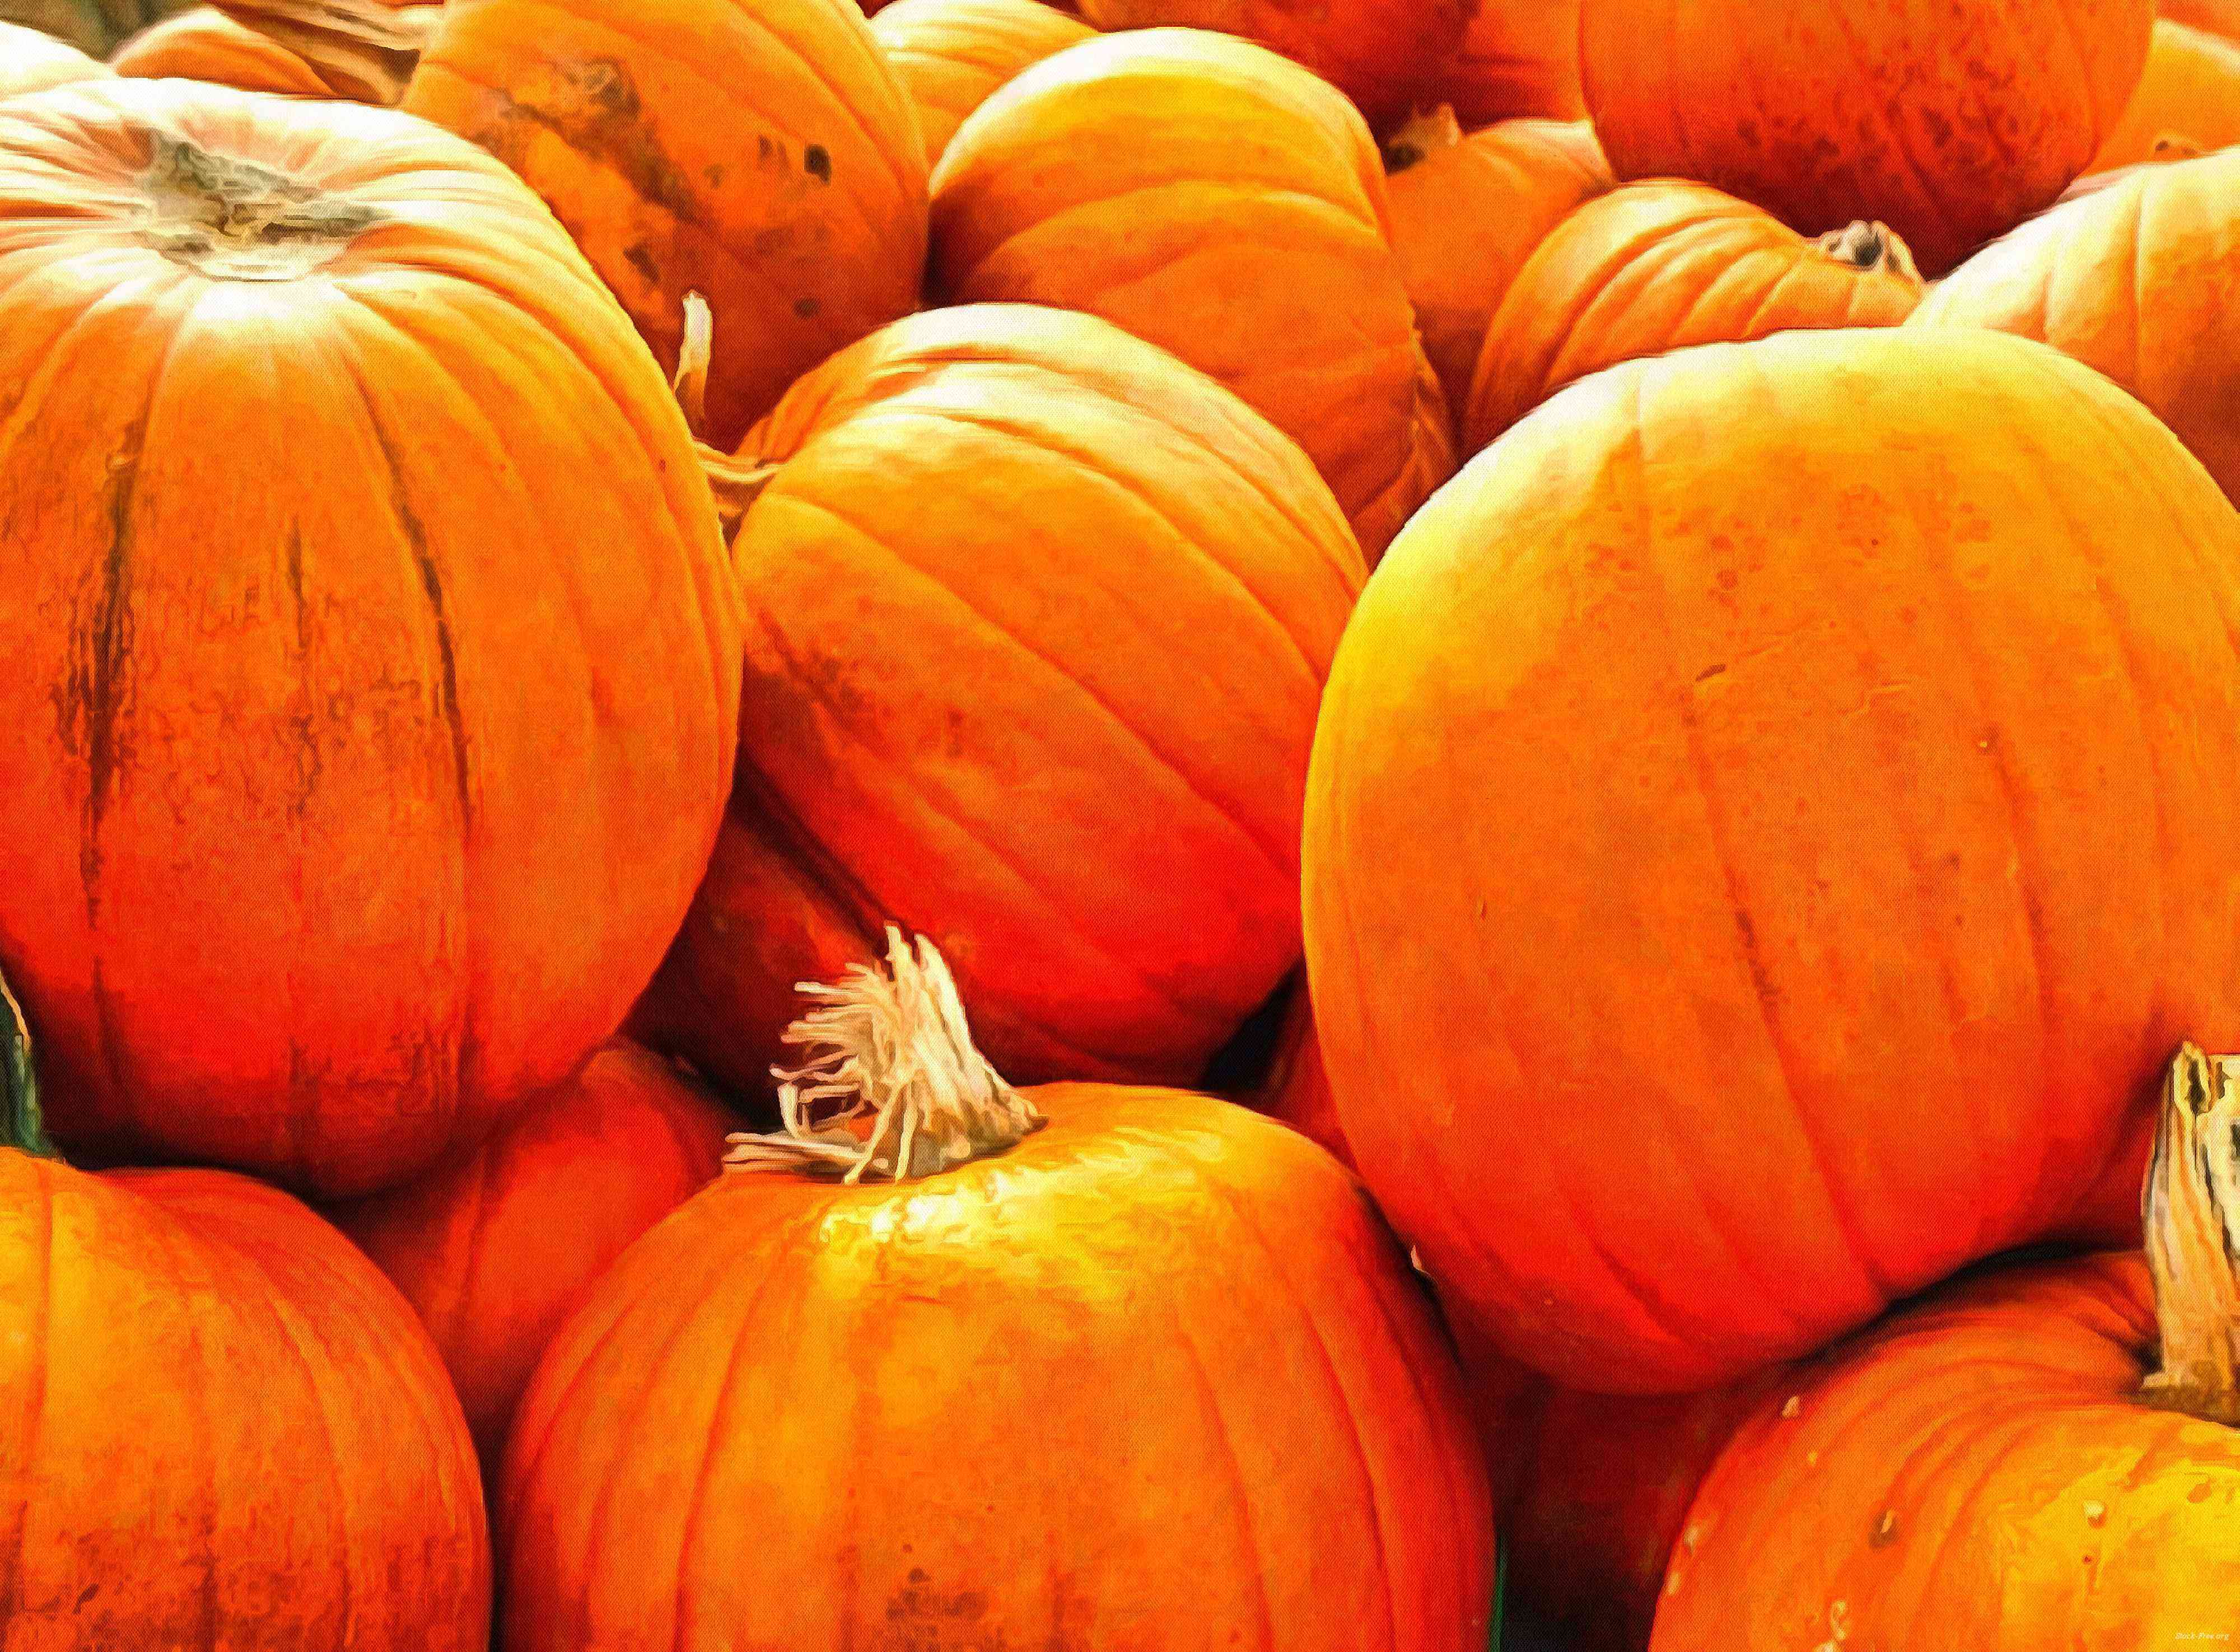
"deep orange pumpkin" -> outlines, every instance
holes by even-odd
[[[938,956],[891,936],[889,974],[865,968],[793,1030],[810,1057],[787,1101],[788,1135],[741,1140],[729,1173],[624,1253],[539,1365],[508,1451],[502,1499],[508,1652],[707,1652],[743,1646],[1248,1647],[1297,1652],[1477,1652],[1487,1642],[1492,1542],[1485,1484],[1450,1354],[1427,1298],[1357,1182],[1311,1142],[1239,1107],[1182,1092],[1066,1083],[1015,1092],[977,1055]]]
[[[1039,0],[897,0],[876,17],[871,28],[915,106],[930,166],[937,163],[958,127],[989,96],[1029,66],[1095,35],[1089,24]]]
[[[11,1648],[289,1649],[307,1652],[480,1652],[488,1642],[490,1555],[472,1445],[433,1348],[393,1289],[336,1231],[285,1194],[233,1174],[203,1169],[81,1173],[56,1158],[43,1136],[28,1036],[13,997],[0,989],[0,1619]]]
[[[1570,212],[1613,183],[1589,125],[1529,119],[1509,121],[1465,137],[1450,110],[1442,108],[1411,123],[1385,144],[1391,242],[1429,358],[1457,415],[1464,408],[1487,323],[1533,250]]]
[[[1578,121],[1587,113],[1580,83],[1578,48],[1581,0],[1480,0],[1457,56],[1430,82],[1426,103],[1450,105],[1464,126],[1471,130],[1515,117],[1543,117],[1563,122]]]
[[[1490,322],[1459,419],[1464,452],[1476,453],[1563,387],[1617,363],[1702,343],[1746,342],[1786,330],[1897,325],[1920,303],[1923,285],[1903,242],[1883,226],[1861,223],[1809,241],[1760,210],[1702,184],[1661,182],[1626,185],[1585,204],[1546,236],[1510,285]]]
[[[141,78],[179,77],[217,83],[247,90],[323,97],[333,95],[313,67],[278,42],[207,4],[166,19],[128,40],[112,57],[111,66],[118,75]]]
[[[728,446],[803,373],[830,354],[915,307],[926,248],[926,160],[909,100],[853,0],[452,0],[404,98],[403,107],[481,143],[522,176],[552,208],[668,369],[677,365],[683,295],[703,293],[721,319],[709,410],[710,439]]]
[[[1908,242],[1927,273],[1938,274],[2053,200],[2089,163],[2115,125],[2146,61],[2154,0],[1919,0],[1863,8],[1850,0],[1736,4],[1730,0],[1584,0],[1581,35],[1583,90],[1597,130],[1620,178],[1696,178],[1767,208],[1804,235],[1820,235],[1855,217],[1887,223]]]
[[[1304,923],[1317,1031],[1339,1117],[1361,1171],[1469,1331],[1575,1389],[1648,1393],[1705,1388],[1817,1347],[1971,1260],[2054,1232],[2121,1232],[2149,1131],[2155,1073],[2184,1028],[2240,1033],[2240,519],[2170,433],[2113,385],[2045,348],[1997,335],[1895,329],[1783,335],[1621,365],[1566,390],[1477,458],[1410,526],[1369,585],[1339,650],[1317,735],[1304,835]]]
[[[1389,245],[1382,169],[1367,127],[1340,96],[1298,66],[1255,45],[1201,30],[1159,28],[1092,39],[1028,70],[996,94],[961,129],[936,173],[931,291],[938,302],[1023,301],[1097,313],[1213,375],[1305,448],[1339,499],[1370,560],[1444,474],[1424,407],[1423,362],[1403,284]],[[1168,117],[1147,124],[1144,109],[1164,110]]]
[[[1243,1099],[1257,1109],[1285,1122],[1352,1169],[1353,1160],[1337,1116],[1316,1037],[1310,1002],[1303,976],[1290,989],[1269,1067],[1260,1082]]]
[[[110,72],[104,65],[71,45],[37,30],[15,23],[0,22],[0,97],[39,90],[77,81],[105,77]]]
[[[687,430],[654,363],[548,213],[490,157],[396,111],[264,97],[182,82],[115,79],[9,100],[0,110],[0,528],[11,599],[0,619],[0,764],[10,797],[0,843],[0,951],[43,1033],[57,1084],[57,1134],[90,1154],[225,1162],[337,1195],[398,1182],[573,1069],[614,1030],[676,931],[716,836],[737,743],[737,600]]]
[[[597,1054],[582,1072],[508,1122],[470,1154],[402,1189],[330,1210],[330,1216],[396,1284],[430,1332],[463,1405],[488,1482],[492,1487],[514,1410],[538,1358],[581,1298],[629,1244],[717,1175],[730,1118],[721,1104],[661,1058],[620,1041]]]
[[[983,305],[926,312],[885,329],[803,379],[743,450],[777,469],[741,526],[736,551],[750,622],[738,791],[703,889],[640,1016],[641,1034],[745,1093],[763,1094],[796,985],[876,955],[886,921],[922,928],[949,953],[989,1049],[1012,1070],[1037,1080],[1075,1073],[1188,1083],[1297,962],[1297,815],[1322,679],[1364,572],[1334,503],[1297,448],[1219,385],[1095,317],[1037,307]]]

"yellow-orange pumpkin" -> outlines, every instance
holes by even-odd
[[[915,107],[930,166],[938,162],[959,124],[994,91],[1034,63],[1092,37],[1096,31],[1084,22],[1040,0],[900,0],[880,10],[871,28]]]
[[[103,64],[70,44],[34,29],[0,21],[0,97],[40,90],[77,81],[103,77],[110,71]]]
[[[143,78],[177,77],[208,82],[247,90],[321,97],[333,95],[313,67],[285,46],[211,6],[204,5],[174,16],[129,39],[114,55],[110,65],[118,75]]]
[[[2100,172],[2151,160],[2176,149],[2200,154],[2240,143],[2240,43],[2166,20],[2157,23],[2145,70],[2122,117],[2093,162],[2090,171]]]
[[[1563,122],[1577,122],[1587,113],[1580,83],[1578,46],[1581,0],[1479,0],[1457,54],[1431,81],[1426,103],[1447,104],[1470,130],[1516,117],[1543,117]]]

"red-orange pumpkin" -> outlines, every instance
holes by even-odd
[[[1923,0],[1863,8],[1852,0],[1737,4],[1731,0],[1584,0],[1580,41],[1586,103],[1619,177],[1693,177],[1765,207],[1803,234],[1817,236],[1857,217],[1886,222],[1909,243],[1924,270],[1937,275],[2056,198],[2101,148],[2142,74],[2153,18],[2153,0]]]
[[[730,1117],[718,1102],[657,1056],[619,1041],[597,1055],[582,1072],[508,1122],[471,1153],[403,1189],[332,1209],[330,1215],[401,1290],[435,1339],[492,1486],[515,1408],[540,1356],[582,1297],[628,1245],[717,1174]]]
[[[21,1012],[0,983],[0,1618],[10,1649],[290,1649],[292,1652],[479,1652],[488,1643],[490,1549],[471,1442],[434,1349],[397,1294],[337,1232],[287,1195],[230,1172],[196,1169],[80,1173],[51,1155]]]
[[[1039,0],[897,0],[874,18],[871,28],[917,110],[929,165],[937,163],[958,127],[989,96],[1028,67],[1095,35],[1089,24]]]
[[[2183,1029],[2240,1031],[2240,518],[2167,430],[2109,382],[2045,348],[1995,334],[1900,329],[1787,334],[1621,365],[1566,390],[1482,454],[1410,526],[1369,585],[1339,650],[1317,733],[1304,838],[1305,933],[1317,1032],[1340,1121],[1363,1175],[1470,1331],[1573,1388],[1647,1393],[1704,1388],[1815,1348],[1973,1259],[2059,1231],[2120,1233],[2149,1131],[2155,1075]]]
[[[1699,343],[1746,342],[1786,330],[1897,325],[1919,304],[1923,285],[1903,241],[1882,225],[1860,223],[1810,241],[1758,209],[1701,184],[1661,182],[1626,185],[1585,204],[1545,237],[1509,287],[1490,323],[1460,420],[1464,452],[1479,450],[1563,387],[1617,363]]]
[[[639,1017],[643,1035],[744,1092],[763,1093],[797,984],[872,956],[890,919],[931,934],[950,957],[989,1049],[1013,1071],[1037,1079],[1075,1074],[1189,1083],[1297,962],[1297,815],[1322,679],[1364,572],[1335,504],[1297,448],[1213,382],[1095,317],[1038,307],[980,305],[916,315],[843,352],[799,383],[743,450],[776,470],[740,527],[736,552],[750,623],[738,789],[703,889]]]
[[[0,97],[34,91],[82,80],[104,77],[110,72],[103,64],[71,45],[37,30],[15,23],[0,22]]]
[[[1357,1182],[1311,1142],[1241,1108],[1188,1093],[1066,1083],[1015,1092],[978,1056],[938,956],[891,936],[889,974],[864,968],[792,1031],[810,1057],[787,1093],[785,1136],[742,1141],[728,1174],[623,1255],[538,1367],[508,1451],[502,1499],[508,1652],[711,1652],[740,1647],[1281,1647],[1287,1652],[1477,1652],[1487,1643],[1492,1542],[1485,1483],[1450,1351],[1423,1291]]]
[[[2150,160],[2175,150],[2203,153],[2240,143],[2240,43],[2171,22],[2157,22],[2145,71],[2121,119],[2094,160],[2090,171],[2100,172]]]
[[[206,4],[170,17],[128,40],[112,57],[111,67],[119,75],[141,78],[180,77],[225,85],[246,90],[323,97],[333,96],[323,80],[303,58],[264,34]]]
[[[1586,112],[1580,81],[1578,50],[1581,0],[1480,0],[1457,56],[1430,82],[1429,100],[1449,104],[1466,128],[1473,130],[1514,117],[1539,117],[1566,122],[1578,121]]]
[[[809,367],[915,306],[926,248],[926,163],[910,102],[851,0],[453,0],[405,95],[403,107],[480,143],[522,176],[552,208],[667,368],[677,365],[684,294],[703,293],[721,319],[708,409],[711,440],[728,446]]]
[[[1351,1168],[1352,1157],[1337,1118],[1316,1037],[1310,1002],[1303,976],[1291,989],[1266,1074],[1244,1099],[1257,1109],[1285,1122]]]
[[[472,146],[392,110],[263,97],[183,82],[115,79],[9,100],[0,110],[0,528],[10,600],[0,616],[0,764],[9,798],[0,836],[0,952],[43,1033],[61,1095],[57,1134],[100,1156],[217,1162],[340,1195],[401,1181],[577,1066],[616,1029],[680,923],[720,823],[736,743],[738,603],[684,421],[625,319],[532,194]]]
[[[1372,564],[1390,535],[1443,476],[1423,403],[1423,364],[1404,287],[1389,245],[1382,167],[1367,127],[1341,97],[1302,69],[1257,46],[1197,30],[1156,29],[1092,39],[1028,70],[996,94],[961,129],[936,173],[931,290],[939,302],[1023,301],[1097,313],[1220,379],[1306,450],[1338,498]]]

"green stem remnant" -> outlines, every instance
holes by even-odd
[[[2188,1042],[2172,1062],[2143,1202],[2145,1244],[2155,1287],[2161,1344],[2161,1369],[2145,1380],[2141,1394],[2149,1404],[2231,1425],[2240,1425],[2240,1056],[2209,1056]]]
[[[0,1142],[37,1157],[59,1159],[61,1156],[45,1133],[34,1064],[32,1039],[24,1014],[9,983],[0,976],[0,1042],[4,1042],[4,1050],[0,1050],[0,1087],[4,1087],[4,1096],[0,1096]]]

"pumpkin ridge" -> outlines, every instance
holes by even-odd
[[[1873,109],[1874,122],[1915,183],[1937,228],[1949,232],[1957,222],[1946,202],[1935,188],[1910,146],[1909,123],[1892,120],[1888,105],[1877,103]],[[1828,6],[1827,10],[1843,36],[1851,62],[1872,62],[1871,55],[1863,50],[1843,3]],[[1856,182],[1852,162],[1845,161],[1841,176],[1847,197],[1850,196]]]

